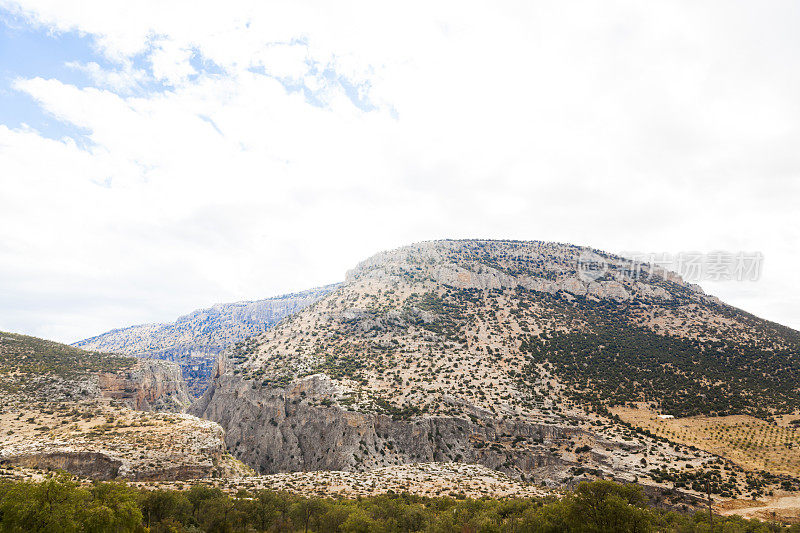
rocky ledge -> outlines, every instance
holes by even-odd
[[[221,427],[215,423],[184,414],[136,412],[122,406],[82,403],[64,409],[34,406],[16,406],[0,415],[3,429],[9,428],[9,433],[3,435],[0,451],[0,466],[50,470],[59,469],[87,478],[104,480],[123,479],[134,481],[166,481],[225,476],[239,476],[250,471],[226,453]]]

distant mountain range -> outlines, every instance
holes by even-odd
[[[113,330],[94,337],[76,342],[72,346],[88,350],[117,353],[146,358],[152,358],[173,361],[180,365],[191,394],[198,396],[207,388],[218,354],[225,348],[241,340],[265,331],[284,318],[310,305],[338,287],[338,283],[326,286],[260,300],[221,304],[191,312],[170,323],[137,325]]]

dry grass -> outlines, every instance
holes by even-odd
[[[618,415],[621,419],[636,426],[646,429],[657,435],[685,445],[691,445],[714,453],[739,465],[746,470],[763,470],[776,474],[787,474],[800,477],[800,431],[786,425],[771,424],[751,416],[739,415],[720,417],[694,417],[674,419],[662,419],[654,412],[642,409],[616,408],[611,411]]]
[[[545,488],[511,478],[501,473],[479,465],[456,463],[418,463],[386,467],[364,472],[322,471],[281,473],[277,474],[235,478],[194,480],[204,484],[218,487],[230,493],[234,493],[241,489],[250,490],[264,489],[289,492],[306,496],[361,497],[373,496],[390,492],[411,494],[430,497],[468,497],[472,498],[489,497],[499,498],[514,497],[524,498],[542,496],[553,493]],[[133,484],[146,488],[177,488],[186,484],[161,482]]]

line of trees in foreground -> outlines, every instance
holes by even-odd
[[[800,525],[787,526],[736,517],[713,516],[713,528],[708,511],[685,514],[657,509],[648,505],[640,487],[605,481],[584,482],[560,499],[553,497],[526,499],[476,499],[428,498],[395,493],[356,499],[311,498],[263,490],[229,495],[217,489],[197,484],[186,490],[143,490],[116,482],[101,482],[83,487],[62,473],[40,482],[0,482],[0,532],[85,532],[90,533],[153,532],[241,532],[396,533],[404,532],[462,533],[585,532],[633,533],[657,531],[682,532],[745,532],[800,531]]]

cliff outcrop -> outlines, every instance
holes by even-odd
[[[116,372],[98,372],[98,386],[101,396],[122,401],[132,409],[143,411],[168,411],[177,412],[184,411],[192,402],[187,386],[182,377],[180,368],[177,364],[165,361],[155,360],[139,360],[132,368]]]

